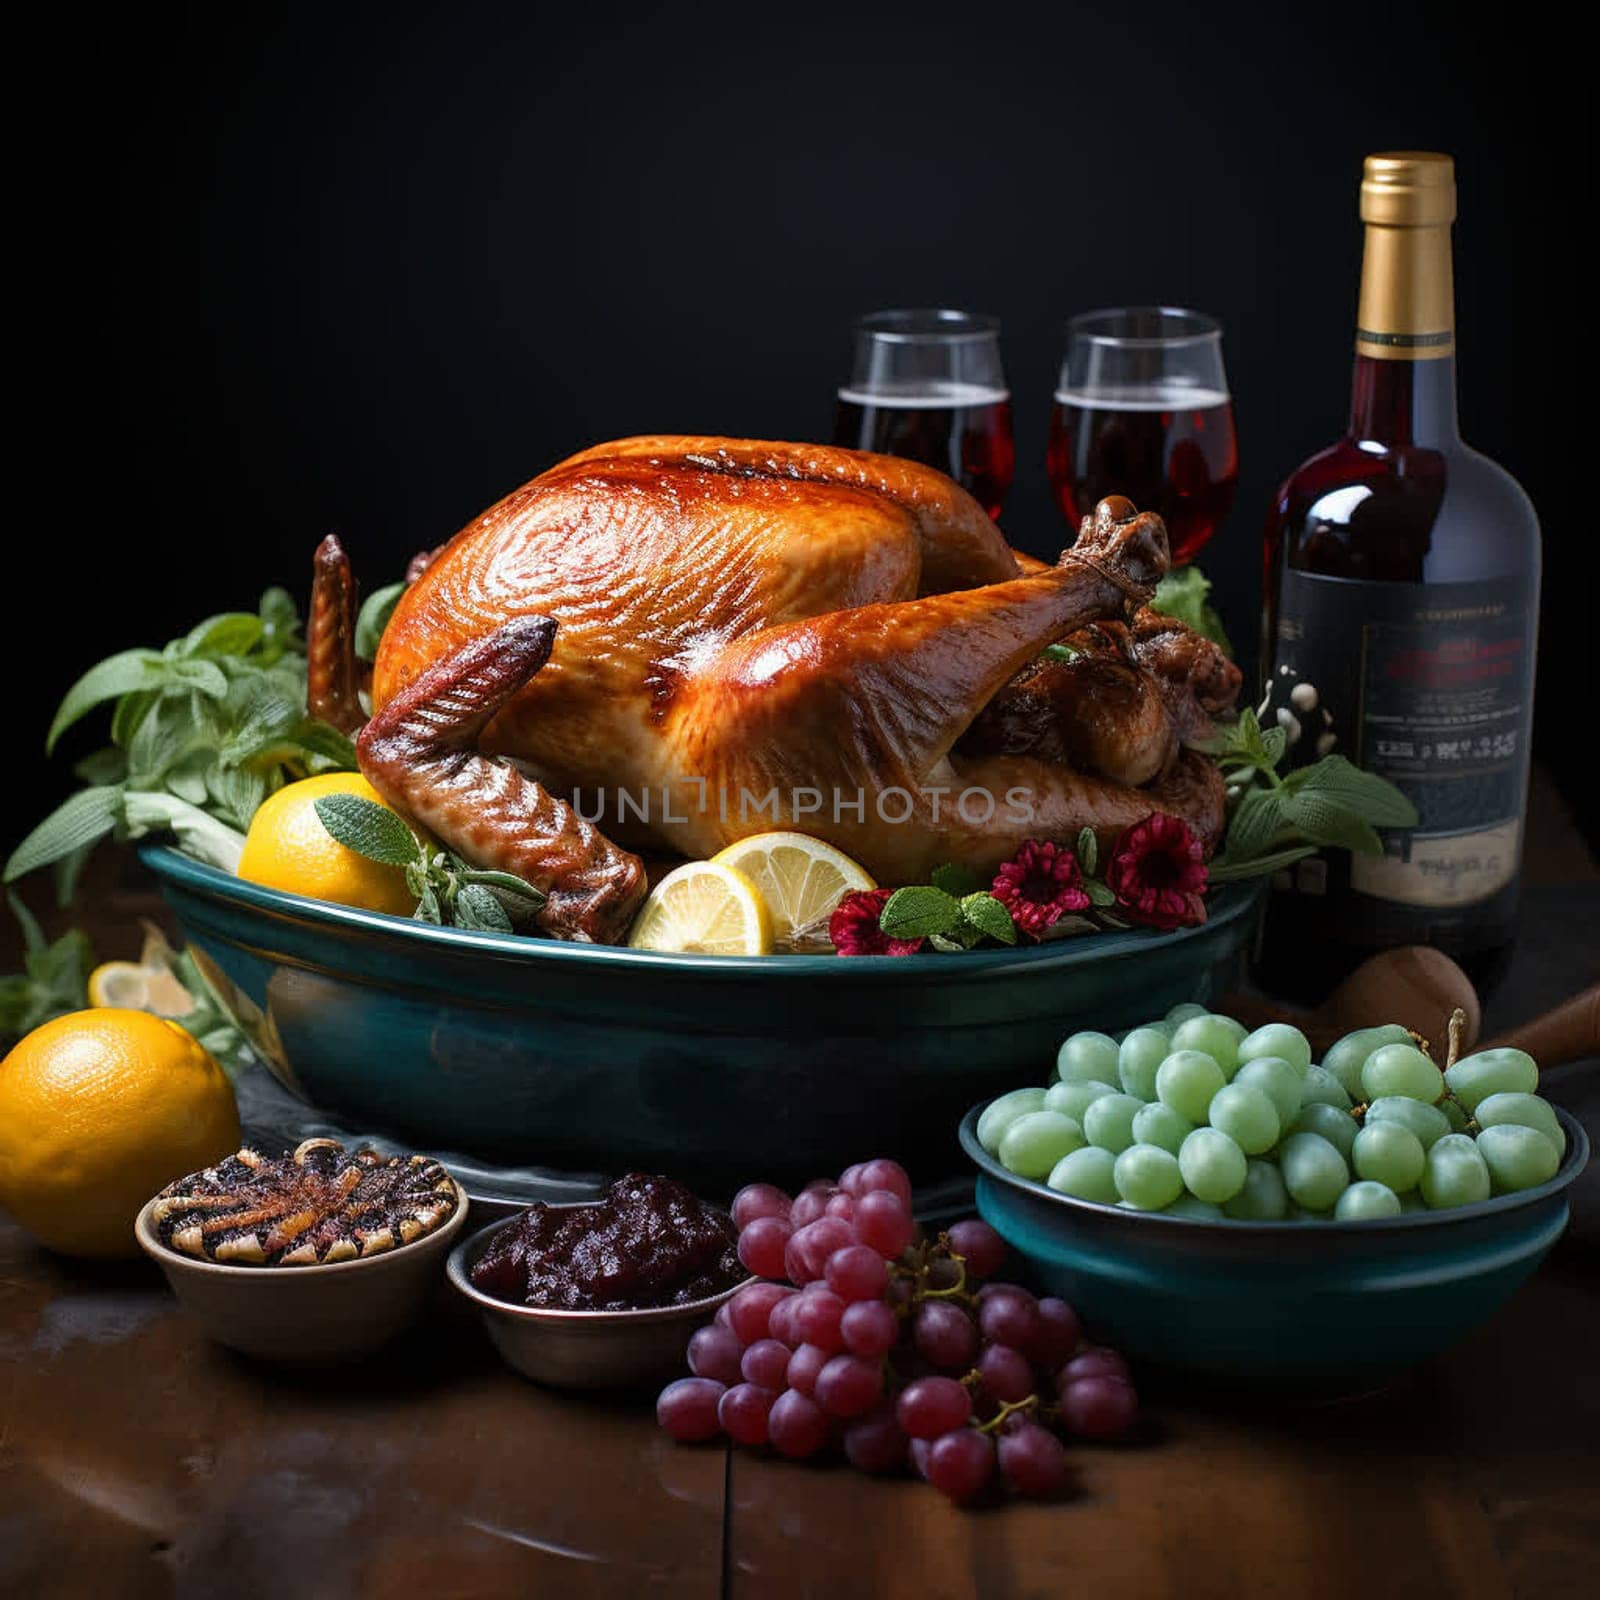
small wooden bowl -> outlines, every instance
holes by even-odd
[[[350,1360],[378,1348],[414,1321],[437,1278],[441,1260],[465,1224],[469,1202],[465,1191],[456,1182],[457,1206],[448,1220],[424,1237],[379,1255],[329,1264],[284,1267],[242,1266],[215,1263],[184,1255],[161,1243],[150,1220],[157,1196],[143,1206],[134,1224],[139,1247],[161,1268],[180,1305],[216,1341],[249,1355],[285,1364],[314,1365]]]

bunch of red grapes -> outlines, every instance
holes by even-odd
[[[657,1401],[658,1422],[680,1442],[724,1436],[795,1459],[814,1457],[836,1442],[854,1467],[875,1474],[911,1468],[954,1501],[973,1501],[996,1480],[1016,1494],[1043,1498],[1059,1493],[1068,1472],[1061,1434],[1108,1440],[1128,1432],[1139,1409],[1126,1362],[1113,1350],[1084,1344],[1080,1321],[1069,1303],[989,1280],[1004,1258],[1005,1244],[987,1223],[967,1219],[930,1240],[918,1234],[906,1171],[890,1159],[852,1165],[835,1183],[816,1179],[795,1198],[768,1184],[749,1184],[732,1202],[741,1262],[764,1281],[741,1288],[688,1343],[690,1376],[667,1385]]]

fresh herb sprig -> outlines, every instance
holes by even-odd
[[[1211,747],[1233,799],[1223,849],[1208,866],[1208,881],[1213,884],[1268,874],[1330,845],[1366,855],[1382,855],[1383,847],[1377,828],[1415,828],[1419,819],[1414,805],[1399,789],[1378,775],[1362,770],[1341,755],[1332,754],[1282,775],[1277,771],[1288,749],[1283,727],[1261,728],[1256,712],[1247,708],[1234,723],[1223,729]]]
[[[1208,600],[1213,583],[1193,564],[1170,569],[1160,580],[1149,605],[1152,610],[1178,619],[1219,647],[1232,659],[1234,652],[1220,615]]]
[[[332,793],[314,801],[317,815],[329,834],[343,846],[373,862],[404,869],[408,888],[418,898],[414,919],[471,930],[509,933],[527,924],[546,901],[544,892],[513,874],[475,869],[455,854],[434,848],[418,837],[396,813],[362,796]]]
[[[234,871],[250,820],[262,802],[281,785],[306,775],[355,768],[354,748],[344,734],[306,713],[306,665],[297,612],[286,590],[268,589],[256,613],[235,612],[212,616],[163,648],[125,650],[92,667],[67,693],[49,731],[47,749],[93,710],[110,705],[111,744],[80,761],[74,770],[87,784],[36,827],[13,852],[3,871],[6,883],[51,863],[61,863],[64,900],[89,850],[107,834],[126,839],[162,831],[174,831],[187,854]]]
[[[83,930],[74,927],[53,942],[47,940],[36,920],[15,893],[8,892],[6,899],[22,930],[24,942],[24,971],[0,977],[0,1042],[9,1043],[57,1016],[87,1007],[87,979],[95,963],[89,938]]]

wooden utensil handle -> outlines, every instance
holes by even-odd
[[[1591,1056],[1600,1056],[1600,983],[1573,997],[1561,1005],[1490,1041],[1486,1048],[1512,1047],[1524,1050],[1534,1057],[1543,1069]]]

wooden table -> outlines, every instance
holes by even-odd
[[[422,1327],[355,1371],[293,1377],[235,1356],[195,1335],[149,1267],[88,1268],[47,1256],[0,1218],[0,1594],[24,1596],[326,1597],[725,1596],[1138,1597],[1551,1596],[1592,1594],[1600,1532],[1600,1176],[1592,1172],[1574,1193],[1574,1225],[1534,1281],[1483,1329],[1384,1393],[1330,1407],[1267,1405],[1146,1380],[1147,1434],[1128,1447],[1072,1449],[1073,1491],[1063,1503],[961,1513],[919,1482],[877,1482],[840,1467],[799,1467],[717,1447],[676,1447],[655,1429],[647,1401],[573,1399],[537,1389],[502,1369],[473,1321],[442,1292]],[[1488,1020],[1497,1027],[1554,1001],[1593,967],[1600,894],[1569,881],[1593,873],[1575,840],[1551,854],[1547,829],[1541,855],[1568,884],[1534,892],[1517,968]],[[1600,1075],[1576,1067],[1551,1074],[1548,1091],[1600,1133]]]

